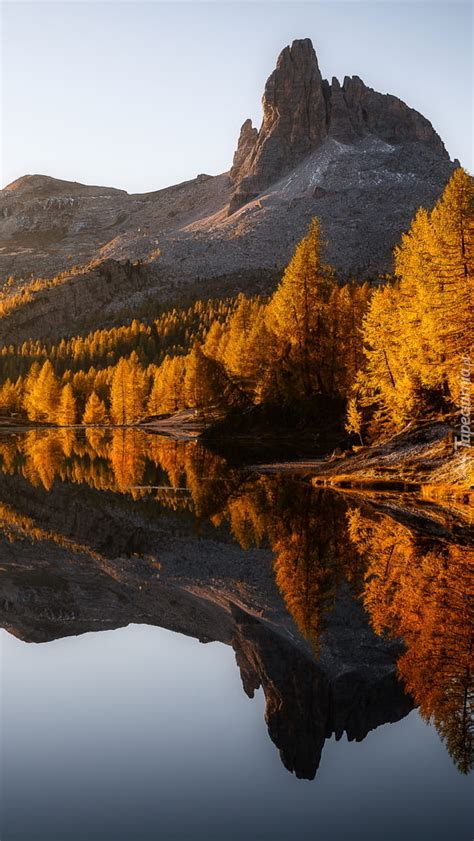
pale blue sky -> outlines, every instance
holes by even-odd
[[[263,86],[282,47],[297,37],[312,37],[324,77],[358,75],[378,91],[394,93],[431,120],[452,155],[472,171],[472,6],[461,2],[288,2],[272,0],[265,2],[119,2],[108,0],[101,2],[2,2],[2,186],[25,173],[42,173],[61,178],[120,187],[134,192],[151,190],[195,176],[199,172],[219,173],[229,168],[242,120],[249,116],[260,125]]]

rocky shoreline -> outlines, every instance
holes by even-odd
[[[341,452],[336,451],[330,456],[322,459],[257,465],[256,470],[268,472],[296,472],[310,475],[313,483],[338,488],[356,487],[370,489],[384,488],[402,491],[418,491],[427,486],[470,497],[472,493],[474,458],[468,448],[455,448],[456,431],[451,423],[440,421],[419,424],[380,443]]]

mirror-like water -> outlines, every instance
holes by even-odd
[[[284,769],[263,725],[264,700],[260,691],[252,702],[244,696],[231,651],[220,643],[203,646],[193,640],[156,628],[134,625],[126,629],[48,643],[38,647],[27,646],[5,635],[2,639],[2,673],[7,680],[3,695],[3,737],[4,802],[2,838],[44,841],[90,841],[142,839],[233,839],[252,838],[261,840],[362,838],[370,840],[469,838],[470,780],[460,777],[435,733],[414,711],[396,725],[381,725],[361,743],[330,739],[325,745],[323,762],[314,782],[300,781]]]
[[[309,477],[230,468],[223,457],[195,444],[129,431],[75,433],[50,430],[0,438],[0,617],[2,628],[2,841],[120,841],[124,839],[206,839],[220,841],[303,838],[415,841],[471,838],[473,739],[473,528],[464,510],[406,496],[336,493],[313,486]]]

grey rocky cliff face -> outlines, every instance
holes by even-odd
[[[420,142],[442,159],[449,159],[443,143],[428,120],[394,96],[381,94],[366,86],[358,76],[345,77],[342,87],[334,77],[331,84],[322,79],[313,45],[309,39],[294,41],[291,47],[287,46],[279,56],[276,68],[268,79],[263,98],[263,120],[260,130],[253,129],[250,135],[250,120],[244,123],[239,144],[231,173],[236,186],[229,208],[230,214],[256,196],[267,186],[290,170],[323,143],[326,138],[333,138],[343,143],[350,144],[370,135],[389,143]]]
[[[247,200],[256,196],[264,186],[280,176],[319,145],[327,135],[326,118],[326,106],[321,75],[314,50],[310,39],[294,41],[292,47],[286,47],[279,56],[276,68],[267,81],[263,98],[263,121],[259,132],[254,128],[252,138],[247,127],[244,134],[246,155],[241,147],[239,161],[235,160],[231,175],[238,186],[229,209],[230,214]],[[242,129],[249,125],[247,120]]]
[[[258,130],[252,126],[252,121],[248,118],[243,124],[240,133],[237,148],[234,154],[233,163],[230,172],[231,178],[238,179],[244,167],[247,159],[253,150],[258,137]]]

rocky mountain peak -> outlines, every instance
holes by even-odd
[[[267,80],[262,102],[263,118],[260,130],[253,128],[250,119],[243,124],[231,172],[235,188],[229,208],[230,214],[257,195],[270,184],[289,171],[330,138],[346,144],[353,144],[369,135],[389,143],[415,142],[425,144],[436,156],[450,160],[441,140],[428,120],[394,96],[379,93],[366,86],[358,76],[346,76],[342,85],[334,77],[331,84],[322,78],[316,54],[310,39],[295,40],[281,52],[275,69]]]
[[[338,278],[374,278],[393,270],[393,249],[420,206],[431,210],[459,162],[452,162],[430,122],[396,97],[371,90],[358,76],[323,80],[311,41],[304,39],[284,48],[264,89],[262,122],[259,130],[247,119],[242,127],[231,170],[212,177],[202,173],[188,181],[147,193],[137,194],[40,175],[25,175],[0,191],[0,281],[15,277],[14,295],[34,277],[46,278],[65,272],[64,282],[25,298],[1,319],[3,340],[70,335],[79,321],[89,329],[116,319],[119,307],[139,306],[152,293],[173,304],[194,294],[207,298],[242,292],[266,294],[273,288],[313,216],[319,217],[326,242],[325,259],[334,266]]]
[[[322,142],[327,133],[325,93],[316,55],[310,38],[296,41],[283,49],[278,58],[276,67],[267,80],[262,101],[263,118],[260,130],[253,129],[250,135],[251,121],[247,120],[242,127],[231,173],[237,188],[230,206],[231,212],[239,207],[254,194],[258,194],[260,188],[289,168]]]
[[[309,151],[326,136],[326,109],[322,85],[322,79],[314,49],[310,40],[293,41],[292,47],[286,47],[279,56],[276,68],[267,81],[263,98],[263,122],[260,132],[261,148],[270,135],[282,145],[289,152],[297,153]],[[269,159],[269,163],[276,163],[266,148],[264,154]]]

